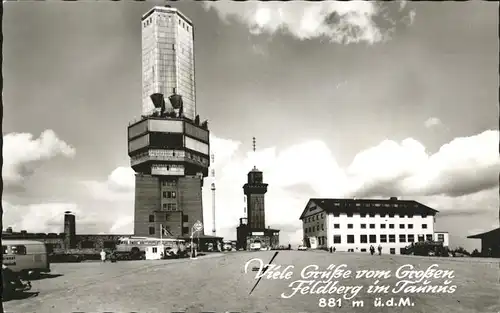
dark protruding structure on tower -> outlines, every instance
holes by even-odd
[[[76,225],[75,216],[72,212],[68,211],[66,211],[64,217],[64,235],[65,233],[64,242],[64,248],[67,249],[74,249],[76,246]]]
[[[247,183],[244,184],[243,189],[246,197],[247,217],[245,218],[240,218],[240,224],[237,228],[237,246],[246,250],[250,249],[252,243],[260,243],[261,248],[276,248],[279,244],[279,230],[273,229],[269,227],[266,228],[265,217],[265,195],[267,191],[268,184],[263,182],[263,172],[258,170],[255,165],[254,168],[247,174]],[[252,139],[253,152],[256,152],[256,141],[254,136]]]

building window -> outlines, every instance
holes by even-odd
[[[307,228],[304,228],[304,233],[307,233]]]
[[[157,247],[153,247],[152,250],[153,253],[157,253]]]
[[[8,247],[6,246],[2,246],[2,248],[3,254],[7,254],[8,252],[7,248],[8,250]]]
[[[384,235],[380,235],[380,242],[382,243],[386,243],[387,241],[387,235],[383,234]]]
[[[365,249],[367,248],[363,248],[359,251],[364,252],[368,251]]]
[[[411,243],[415,241],[414,239],[414,235],[410,234],[409,236],[408,234],[408,242]]]
[[[427,229],[427,224],[422,224],[422,229]]]
[[[188,222],[189,222],[189,218],[188,215],[184,214],[182,215],[183,223]]]
[[[413,214],[411,213],[410,213],[406,216],[409,218],[413,218]]]
[[[347,243],[354,243],[354,235],[347,235]]]
[[[334,224],[334,227],[335,229],[339,229],[340,228],[340,224]]]
[[[396,215],[394,213],[390,213],[389,216],[391,218],[392,218]]]
[[[444,234],[438,234],[437,237],[438,241],[444,242]]]
[[[386,224],[380,224],[381,229],[385,229],[386,228]]]
[[[22,245],[16,245],[11,247],[12,254],[19,255],[26,255],[27,251],[26,246]]]
[[[381,219],[382,218],[384,218],[388,215],[386,214],[380,214]]]
[[[349,213],[347,213],[347,217],[353,217],[353,213],[351,212]]]
[[[360,243],[367,243],[368,241],[368,236],[366,235],[360,235]]]
[[[183,227],[182,230],[183,235],[184,234],[189,233],[189,227]]]
[[[366,229],[366,224],[361,224],[361,229]]]
[[[167,194],[167,198],[174,199],[176,198],[176,192],[174,191],[168,191]]]
[[[420,216],[423,218],[426,218],[427,216],[428,215],[424,213]]]
[[[176,211],[177,209],[177,204],[175,203],[168,203],[167,206],[167,210],[170,211]]]
[[[399,237],[399,242],[401,243],[405,243],[406,241],[406,235],[404,234],[400,234]]]
[[[149,235],[154,235],[155,233],[155,227],[149,227]]]
[[[341,242],[341,236],[339,235],[334,235],[333,239],[333,243],[336,244],[340,244]]]
[[[400,224],[399,227],[400,229],[404,229],[405,228],[405,224]]]
[[[163,193],[163,198],[167,198],[167,193],[165,190]]]
[[[408,224],[408,229],[413,229],[413,224]]]
[[[395,254],[395,248],[390,248],[390,254]]]
[[[324,224],[321,225],[321,230],[324,230]]]
[[[321,219],[325,218],[324,217],[324,213],[321,213]]]
[[[371,213],[370,212],[369,217],[375,217],[375,214],[373,213]]]
[[[366,213],[361,213],[360,216],[361,217],[363,218],[366,217]]]
[[[370,229],[375,229],[375,224],[370,224]]]
[[[319,225],[316,226],[316,231],[319,231]]]
[[[424,235],[418,235],[418,240],[419,242],[423,242],[424,240]]]
[[[427,234],[426,237],[426,241],[432,241],[432,234]]]
[[[372,243],[376,243],[376,235],[369,235],[369,242]]]
[[[95,247],[93,241],[86,240],[81,243],[81,248],[84,249],[91,249]]]
[[[167,209],[167,204],[163,203],[165,204],[162,205],[163,209]]]
[[[154,215],[149,215],[149,221],[150,223],[154,222]]]
[[[348,225],[348,229],[352,229],[353,228],[353,224],[348,224],[347,227]]]
[[[389,243],[395,243],[396,242],[395,235],[391,234],[393,235],[389,235]]]
[[[394,224],[389,224],[389,228],[392,229],[394,229]]]
[[[332,215],[335,217],[339,217],[340,215],[340,213],[336,212]]]

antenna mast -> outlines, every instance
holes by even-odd
[[[214,236],[216,236],[216,200],[215,195],[216,190],[215,181],[215,170],[216,169],[212,168],[211,173],[212,179],[211,189],[212,191],[212,217],[213,221],[212,234]],[[212,167],[214,166],[214,154],[211,154],[211,163]]]

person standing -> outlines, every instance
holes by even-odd
[[[103,248],[100,253],[102,263],[103,262],[107,261],[106,260],[106,253]]]
[[[375,247],[374,249],[373,245],[370,246],[370,252],[372,256],[375,252]]]
[[[381,255],[382,249],[381,245],[379,243],[378,249],[379,255]]]

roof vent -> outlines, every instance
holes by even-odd
[[[396,201],[399,199],[396,197],[390,197],[390,200],[392,201]]]

